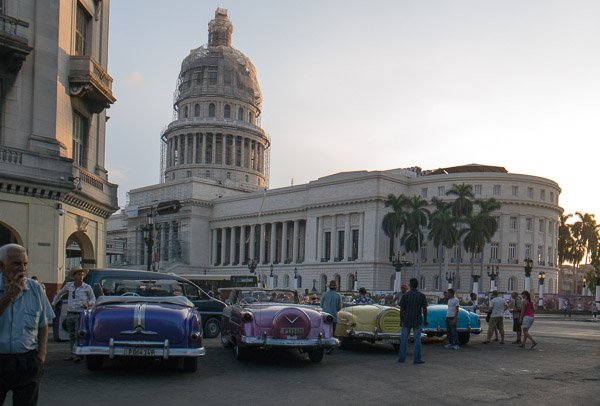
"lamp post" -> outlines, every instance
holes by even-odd
[[[395,277],[394,288],[394,292],[400,292],[402,283],[401,278],[401,272],[403,267],[411,266],[414,264],[411,262],[406,260],[406,254],[404,253],[400,254],[399,250],[398,253],[393,253],[391,260],[396,272]]]
[[[596,288],[596,294],[595,298],[596,306],[600,308],[600,270],[597,269],[595,272]]]
[[[268,281],[268,287],[269,289],[273,289],[274,287],[274,279],[273,270],[273,266],[271,263],[270,268],[270,273]]]
[[[251,274],[255,274],[255,271],[257,267],[257,261],[253,258],[251,258],[248,262],[248,267]]]
[[[473,274],[471,276],[473,280],[472,292],[476,294],[478,294],[479,286],[479,280],[481,276],[481,275],[475,272],[478,272],[474,270]]]
[[[499,266],[487,266],[487,273],[490,278],[490,289],[492,292],[496,290],[497,290],[496,284],[496,280],[499,274]]]
[[[152,212],[152,208],[147,217],[147,224],[142,227],[143,238],[147,248],[147,271],[151,271],[152,263],[153,240],[154,236],[153,234],[154,230],[154,220]]]
[[[533,267],[533,261],[531,258],[527,258],[524,260],[525,266],[524,264],[525,278],[525,290],[529,292],[531,292],[531,283],[530,278]]]
[[[544,287],[543,289],[545,278],[545,273],[544,271],[540,271],[538,275],[539,285],[539,307],[543,307],[543,299]]]
[[[448,289],[453,288],[453,283],[455,280],[456,276],[456,272],[454,271],[452,272],[446,272],[445,278],[446,278],[448,286]]]
[[[298,285],[298,273],[297,268],[294,268],[294,289],[297,290],[298,290],[299,286]]]
[[[582,282],[582,296],[586,296],[587,292],[586,279],[584,276]]]
[[[354,276],[354,284],[353,289],[354,291],[358,291],[358,275],[357,271],[355,271]]]

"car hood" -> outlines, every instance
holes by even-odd
[[[190,307],[173,304],[143,303],[125,303],[121,304],[108,304],[95,307],[92,314],[93,320],[92,333],[96,341],[107,342],[112,338],[118,340],[161,341],[168,339],[170,343],[175,344],[183,342],[186,338],[186,328],[188,319],[193,311]]]
[[[317,327],[320,325],[322,312],[318,311],[313,307],[300,305],[282,304],[275,303],[273,304],[258,304],[246,306],[244,310],[252,312],[256,325],[260,327],[272,327],[275,318],[279,315],[284,315],[289,311],[294,311],[294,313],[303,313],[306,318],[310,320],[311,327]]]
[[[357,305],[343,308],[337,315],[339,323],[346,324],[355,324],[351,327],[358,331],[374,331],[377,326],[379,332],[394,333],[399,333],[401,329],[400,322],[400,313],[398,308],[373,304]]]

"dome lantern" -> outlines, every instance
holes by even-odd
[[[217,8],[214,19],[209,22],[209,46],[231,46],[232,40],[233,26],[231,22],[228,18],[228,13],[226,9],[221,8]]]

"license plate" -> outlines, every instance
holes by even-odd
[[[134,347],[127,347],[129,348],[125,348],[125,355],[128,356],[155,356],[155,350],[154,348]]]
[[[289,327],[287,328],[281,328],[281,334],[288,335],[296,335],[303,334],[304,332],[304,328],[297,328]]]
[[[391,344],[400,344],[400,340],[398,339],[384,339],[383,338],[382,343]]]

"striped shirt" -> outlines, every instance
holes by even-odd
[[[407,327],[420,327],[423,321],[423,310],[427,308],[427,301],[425,295],[414,289],[412,289],[403,295],[400,301],[400,306],[403,312],[402,324]]]

